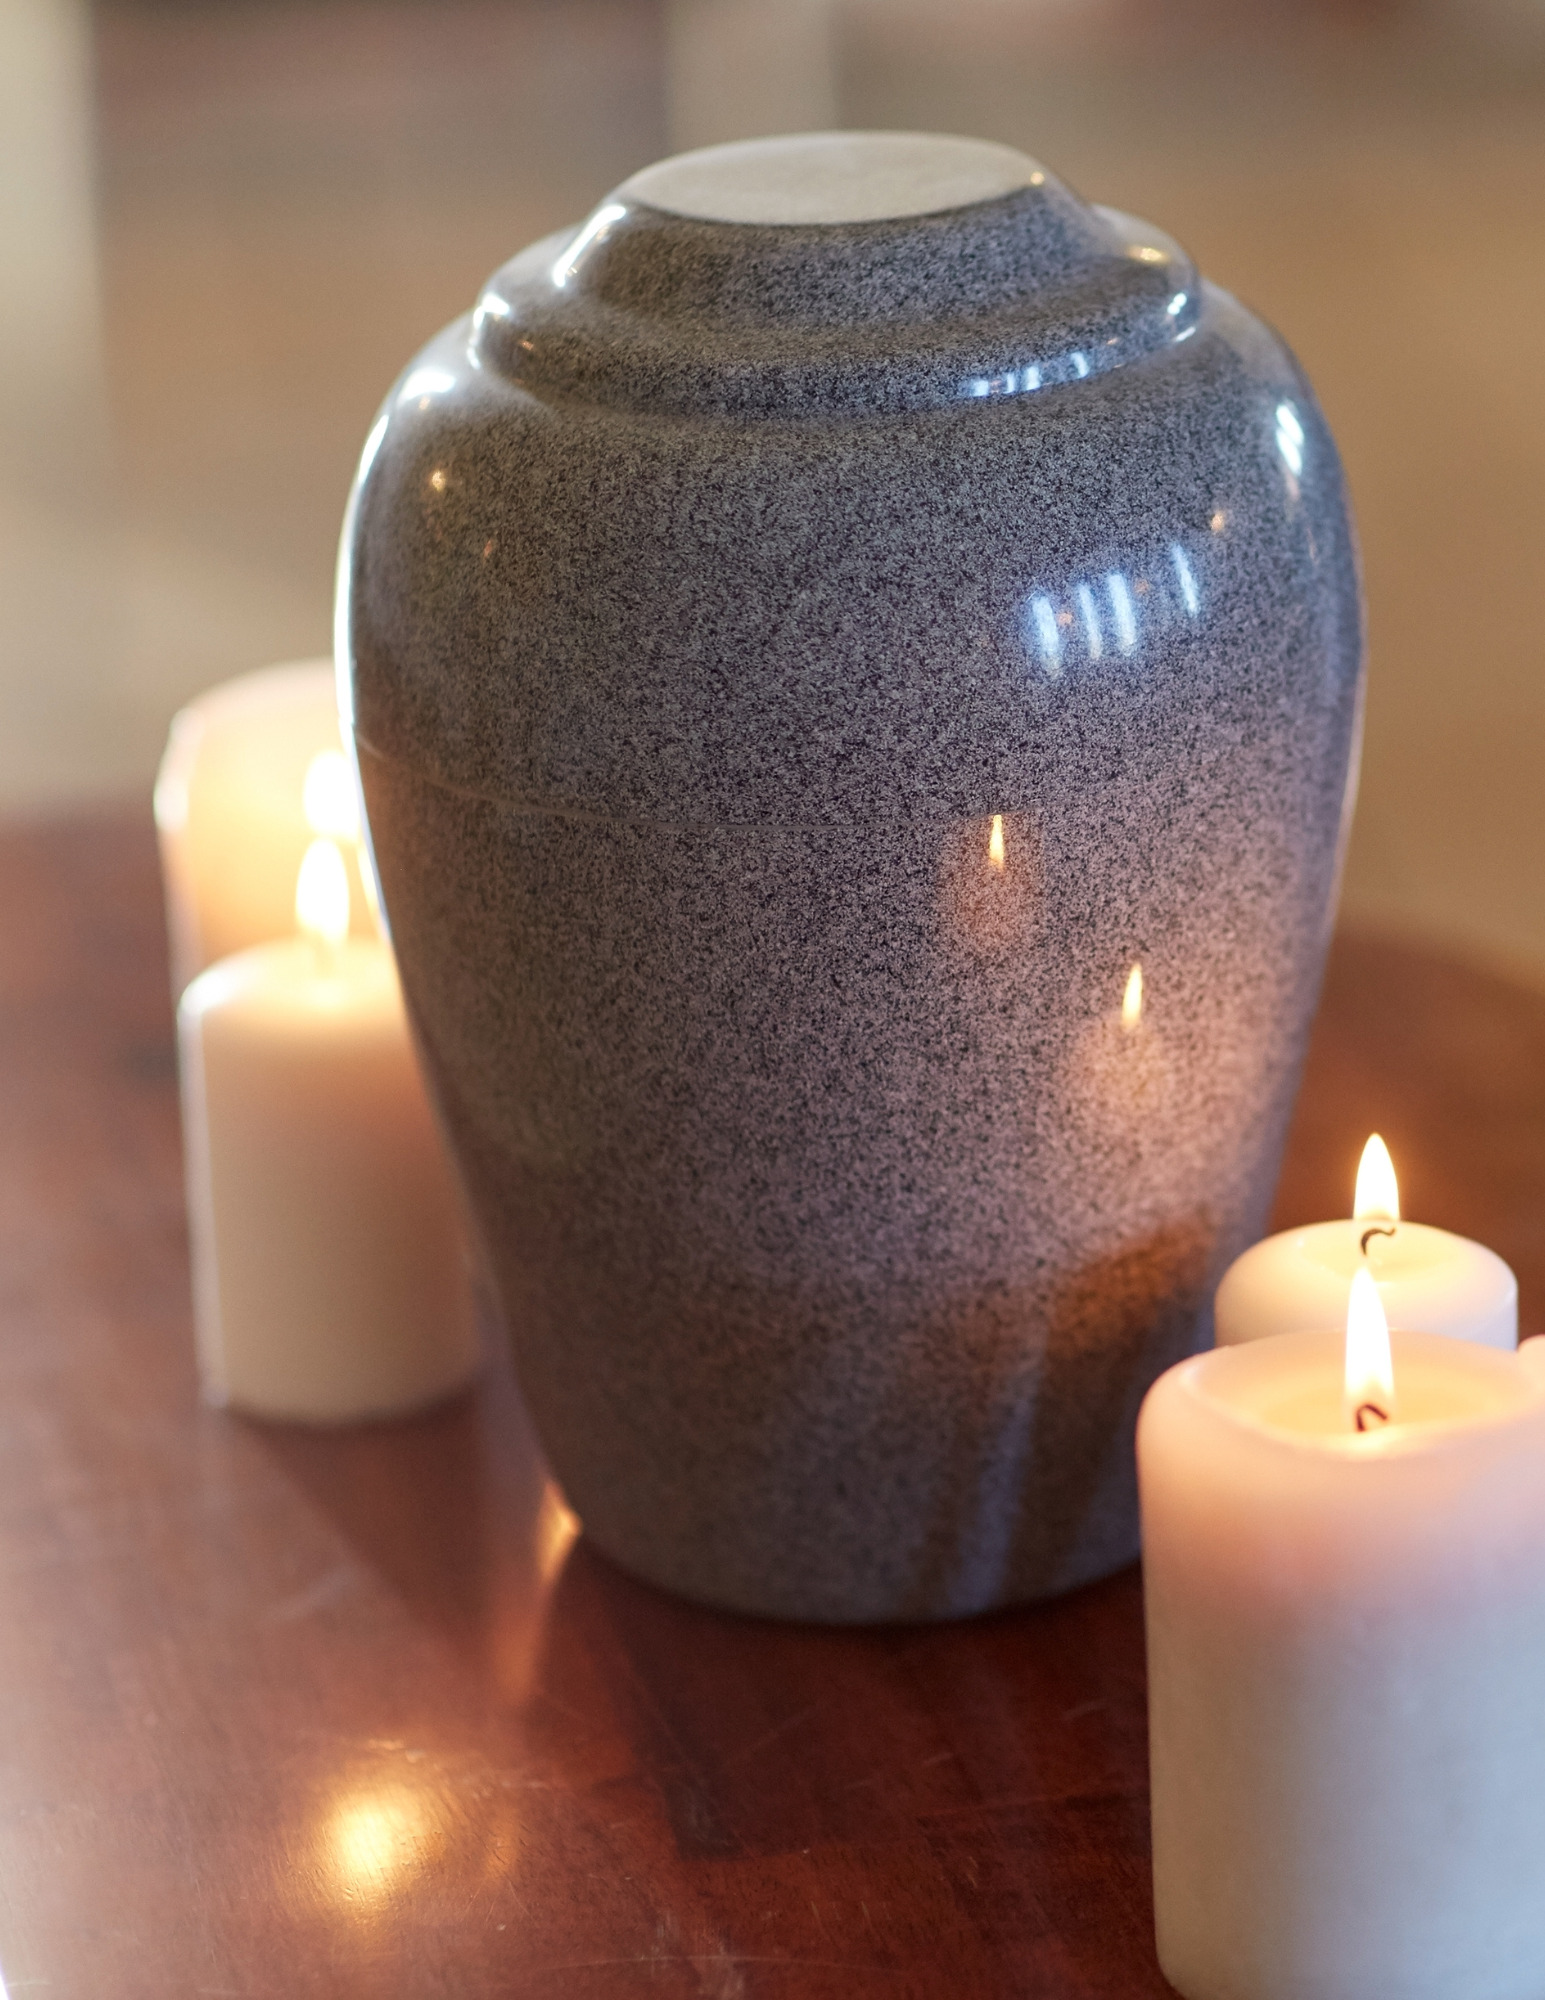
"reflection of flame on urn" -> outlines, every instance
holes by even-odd
[[[940,912],[948,931],[977,950],[1002,951],[1029,940],[1039,914],[1041,879],[1039,844],[1029,814],[1000,812],[955,826],[945,833],[940,863]]]
[[[1152,985],[1139,959],[1128,966],[1117,1004],[1112,996],[1078,1036],[1074,1056],[1074,1083],[1076,1099],[1102,1124],[1126,1126],[1136,1133],[1166,1106],[1172,1093],[1172,1068],[1163,1037],[1152,1017]]]
[[[1130,1033],[1136,1032],[1141,1025],[1143,1004],[1143,976],[1140,962],[1133,964],[1127,980],[1122,1003],[1121,1015],[1123,1029]]]

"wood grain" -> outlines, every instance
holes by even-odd
[[[332,1435],[253,1425],[201,1410],[192,1369],[171,1027],[153,843],[138,817],[17,827],[0,834],[0,1955],[12,2000],[171,2000],[184,1995],[473,2000],[478,1996],[710,1996],[710,2000],[921,2000],[964,1995],[1130,2000],[1166,1993],[1150,1948],[1140,1591],[1135,1572],[1045,1608],[952,1628],[834,1634],[717,1617],[636,1586],[587,1550],[546,1479],[504,1367],[494,1357],[480,1392],[423,1420]],[[1545,1253],[1545,1000],[1492,978],[1384,943],[1339,943],[1282,1192],[1284,1222],[1344,1212],[1361,1139],[1375,1123],[1390,1138],[1415,1213],[1483,1236],[1519,1268],[1531,1327]]]

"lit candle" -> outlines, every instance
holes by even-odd
[[[205,966],[240,949],[290,934],[296,871],[315,831],[327,832],[342,843],[356,891],[354,929],[365,936],[374,928],[359,867],[353,784],[342,749],[332,662],[321,660],[264,668],[212,689],[180,711],[173,722],[154,793],[167,901],[174,989],[178,993]],[[304,808],[308,781],[320,758],[331,775],[311,784],[312,804],[332,813],[329,823],[317,825]]]
[[[1156,1929],[1160,1967],[1186,2000],[1533,2000],[1545,1991],[1545,1901],[1538,1870],[1545,1839],[1545,1708],[1539,1698],[1545,1647],[1545,1340],[1508,1354],[1426,1333],[1386,1332],[1373,1279],[1361,1276],[1347,1334],[1296,1333],[1203,1354],[1172,1368],[1147,1396],[1137,1428],[1147,1626]]]
[[[349,888],[343,854],[325,837],[307,848],[293,895],[300,935],[240,952],[206,970],[187,988],[179,1010],[190,1226],[200,1371],[206,1399],[270,1417],[333,1423],[399,1413],[440,1399],[467,1382],[477,1363],[474,1317],[453,1183],[418,1071],[392,955],[383,941],[349,937]]]
[[[1517,1283],[1511,1268],[1489,1248],[1444,1230],[1401,1220],[1395,1171],[1383,1141],[1376,1133],[1367,1141],[1357,1175],[1353,1219],[1326,1222],[1278,1234],[1248,1249],[1227,1271],[1216,1295],[1216,1342],[1222,1346],[1292,1331],[1340,1329],[1353,1274],[1366,1268],[1377,1284],[1390,1323],[1510,1350],[1517,1346]]]

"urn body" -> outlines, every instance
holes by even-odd
[[[339,661],[376,863],[411,1014],[502,1296],[521,1381],[556,1472],[594,1542],[635,1572],[707,1602],[835,1622],[957,1615],[1073,1587],[1136,1553],[1134,1417],[1156,1374],[1210,1338],[1210,1295],[1224,1267],[1263,1227],[1322,969],[1356,764],[1362,649],[1356,557],[1336,450],[1306,381],[1282,344],[1148,225],[1086,206],[1022,156],[963,142],[827,137],[725,149],[636,176],[582,226],[518,256],[402,376],[366,445],[340,558]]]

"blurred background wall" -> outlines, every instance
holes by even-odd
[[[188,693],[247,666],[328,649],[334,538],[353,462],[379,399],[416,345],[471,303],[481,278],[523,242],[583,215],[609,186],[663,151],[761,131],[842,124],[957,130],[1011,142],[1043,158],[1087,195],[1154,218],[1286,335],[1313,376],[1343,447],[1359,517],[1369,586],[1372,676],[1363,790],[1345,897],[1349,921],[1409,931],[1545,978],[1545,122],[1545,0],[1279,0],[369,0],[0,0],[0,812],[48,811],[145,790],[172,710]]]

